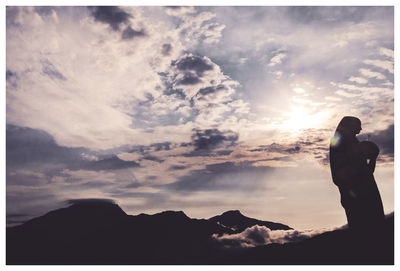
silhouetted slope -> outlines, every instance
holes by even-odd
[[[238,232],[241,232],[247,228],[256,225],[265,226],[272,230],[286,230],[293,229],[288,226],[283,224],[266,221],[263,221],[252,218],[247,217],[241,214],[239,210],[235,210],[233,211],[229,211],[225,212],[221,215],[215,216],[209,219],[210,221],[217,222],[225,226],[233,229]]]
[[[43,216],[31,220],[22,225],[7,229],[7,264],[112,264],[135,263],[181,263],[197,257],[201,251],[208,251],[213,244],[211,237],[213,233],[233,233],[233,232],[213,222],[203,219],[191,219],[182,212],[168,211],[152,215],[141,214],[136,216],[126,215],[117,204],[102,202],[82,202],[63,209],[52,211]]]
[[[390,265],[394,265],[394,216],[393,214],[386,217],[384,228],[376,232],[372,232],[368,235],[356,237],[348,229],[344,229],[326,232],[303,241],[283,244],[272,244],[250,248],[246,248],[226,250],[221,250],[219,257],[214,264],[300,264],[343,264],[350,265],[354,264],[361,265],[369,264]],[[378,242],[373,242],[374,237],[377,237]]]
[[[387,220],[385,231],[381,235],[384,240],[377,254],[373,254],[378,249],[371,249],[368,245],[355,243],[347,229],[329,232],[301,242],[281,245],[275,244],[252,248],[228,249],[223,247],[210,236],[214,234],[227,234],[238,233],[222,225],[236,226],[241,229],[247,226],[262,225],[269,227],[265,222],[245,217],[237,211],[231,211],[210,219],[191,219],[180,211],[167,211],[152,215],[143,214],[137,215],[128,215],[117,205],[111,202],[89,201],[74,202],[70,207],[52,211],[43,216],[31,220],[22,225],[6,229],[6,256],[7,264],[277,264],[317,264],[326,263],[341,264],[364,263],[380,263],[389,264],[393,263],[393,218]],[[281,227],[282,224],[272,223]]]

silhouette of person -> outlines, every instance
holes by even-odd
[[[376,230],[384,225],[384,212],[381,197],[373,175],[379,150],[378,146],[372,142],[368,141],[359,142],[356,136],[362,130],[361,125],[361,121],[355,117],[345,116],[339,123],[330,144],[330,165],[333,182],[338,186],[341,197],[341,203],[345,211],[349,227],[352,232],[359,234],[364,234],[371,230]]]

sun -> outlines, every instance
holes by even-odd
[[[317,129],[322,127],[327,116],[327,112],[323,111],[317,111],[313,108],[308,107],[303,105],[301,106],[293,106],[289,112],[283,115],[285,120],[283,121],[282,126],[283,129],[295,132],[298,131],[300,132],[301,130],[313,128]]]

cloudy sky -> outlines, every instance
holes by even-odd
[[[313,229],[337,227],[347,223],[337,188],[331,180],[328,157],[329,140],[341,118],[346,115],[358,116],[363,124],[361,139],[368,137],[380,146],[381,152],[375,175],[382,197],[386,214],[394,210],[393,146],[394,112],[393,72],[394,68],[394,7],[135,7],[6,7],[6,175],[7,223],[12,224],[66,205],[69,199],[102,198],[114,199],[128,214],[153,213],[165,210],[183,210],[189,217],[208,218],[228,210],[237,209],[247,216],[283,223],[297,229]]]

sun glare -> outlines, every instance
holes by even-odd
[[[326,112],[322,111],[316,112],[304,106],[294,106],[289,113],[284,115],[286,119],[282,124],[282,129],[289,130],[294,132],[299,131],[310,128],[320,128],[326,116]]]

